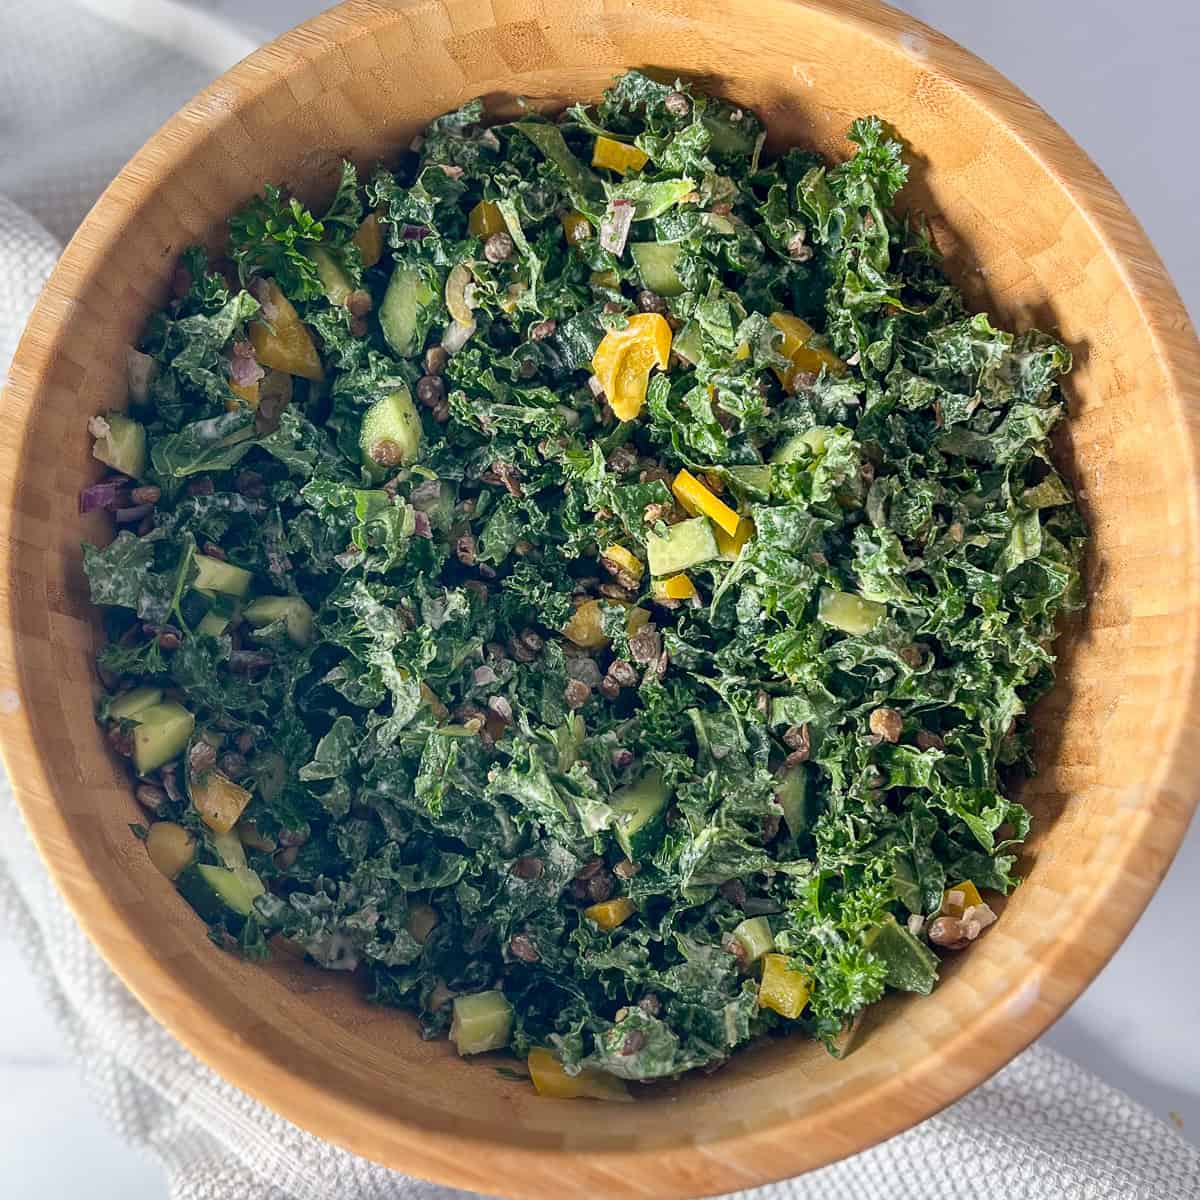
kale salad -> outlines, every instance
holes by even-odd
[[[1052,685],[1056,616],[1082,606],[1083,521],[1048,452],[1070,354],[1051,335],[998,330],[945,279],[925,222],[892,209],[907,173],[901,142],[875,117],[851,124],[852,156],[836,166],[798,148],[770,157],[756,116],[720,99],[629,72],[595,105],[490,124],[479,100],[434,121],[404,154],[363,181],[348,163],[330,205],[315,211],[271,186],[230,221],[226,258],[186,251],[169,301],[128,354],[130,407],[91,419],[96,455],[112,472],[81,495],[81,511],[112,513],[115,539],[82,552],[93,601],[105,610],[98,717],[114,750],[131,761],[147,851],[229,951],[260,959],[285,944],[326,969],[358,972],[371,1000],[411,1010],[426,1037],[448,1034],[462,1054],[510,1048],[543,1094],[629,1099],[629,1084],[717,1066],[754,1038],[798,1030],[843,1054],[859,1014],[891,989],[928,994],[945,956],[966,949],[997,917],[988,900],[1009,893],[1030,814],[1010,793],[1031,766],[1028,707]]]

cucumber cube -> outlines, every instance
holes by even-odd
[[[163,694],[162,689],[144,686],[134,688],[117,697],[108,706],[108,716],[113,719],[134,719],[142,711],[161,702]]]
[[[824,623],[854,636],[861,636],[869,632],[886,613],[886,605],[879,602],[867,600],[857,595],[823,589],[819,597],[818,618]]]
[[[199,572],[193,585],[197,590],[217,592],[236,597],[244,597],[249,590],[253,581],[253,576],[251,572],[217,558],[197,553],[194,560]]]
[[[279,620],[285,620],[289,638],[295,645],[304,646],[311,642],[314,616],[311,608],[304,599],[298,596],[271,597],[259,597],[249,604],[244,611],[245,618],[253,627],[260,628]]]
[[[418,458],[422,431],[420,419],[407,387],[403,387],[376,402],[365,414],[360,431],[359,445],[363,463],[374,477],[382,478],[387,470],[410,464]]]
[[[503,993],[497,990],[483,992],[455,997],[453,1004],[453,1017],[449,1035],[460,1055],[474,1054],[502,1048],[508,1044],[513,1022],[513,1009]]]
[[[145,776],[180,755],[186,747],[195,723],[194,715],[177,703],[165,701],[139,710],[133,718],[137,723],[133,731],[135,767],[139,775]]]
[[[652,576],[674,575],[698,564],[716,559],[721,555],[710,521],[705,517],[697,517],[668,527],[664,535],[660,536],[652,532],[647,537],[647,556]]]
[[[119,473],[138,479],[144,474],[146,463],[146,440],[145,429],[139,422],[120,413],[113,412],[99,418],[94,418],[90,427],[95,437],[93,456]]]
[[[653,852],[664,831],[666,809],[671,796],[659,771],[653,770],[644,775],[640,780],[616,794],[611,805],[616,815],[614,833],[618,843],[628,858],[635,862]]]

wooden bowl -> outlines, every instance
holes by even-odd
[[[249,57],[171,120],[115,180],[74,238],[40,300],[13,365],[2,420],[3,536],[0,540],[0,735],[15,791],[51,873],[98,948],[150,1011],[217,1072],[306,1129],[383,1164],[454,1185],[513,1196],[696,1196],[756,1185],[823,1165],[904,1130],[982,1082],[1057,1018],[1120,945],[1172,860],[1200,791],[1196,745],[1200,490],[1195,467],[1200,348],[1154,250],[1112,188],[1056,124],[997,74],[941,36],[887,8],[860,0],[491,0],[353,0]],[[105,522],[76,515],[77,491],[98,474],[84,426],[89,414],[125,403],[124,349],[166,294],[176,254],[191,241],[218,238],[225,217],[271,179],[319,199],[343,154],[365,166],[405,145],[427,119],[476,95],[509,112],[519,94],[548,109],[598,92],[627,66],[656,67],[699,80],[763,114],[776,146],[798,143],[843,155],[842,133],[852,116],[877,112],[910,143],[914,179],[905,200],[932,213],[953,274],[971,299],[1017,329],[1033,323],[1059,331],[1076,353],[1064,452],[1095,531],[1087,617],[1064,638],[1061,684],[1040,709],[1042,773],[1025,792],[1037,818],[1022,884],[997,927],[952,963],[932,998],[893,998],[871,1016],[853,1055],[839,1062],[800,1038],[757,1045],[717,1074],[649,1090],[631,1107],[548,1100],[497,1073],[493,1062],[459,1060],[446,1042],[420,1042],[410,1017],[364,1003],[352,982],[289,960],[258,968],[220,952],[126,828],[137,815],[125,769],[108,755],[92,715],[98,623],[80,567],[79,538],[105,539]]]

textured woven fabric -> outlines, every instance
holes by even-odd
[[[165,1168],[172,1200],[447,1200],[464,1194],[398,1175],[316,1140],[249,1099],[196,1061],[144,1011],[107,968],[60,901],[24,830],[6,782],[0,777],[0,929],[19,942],[101,1111],[129,1142],[153,1151]],[[113,173],[162,118],[249,47],[237,32],[204,22],[165,0],[51,0],[37,5],[0,0],[6,42],[0,56],[0,176],[0,203],[0,379],[26,314],[65,237]],[[917,1128],[855,1158],[775,1187],[739,1194],[739,1200],[1181,1200],[1200,1196],[1200,1154],[1150,1113],[1051,1050],[1033,1048],[964,1100]],[[178,46],[196,46],[199,57],[185,57]]]

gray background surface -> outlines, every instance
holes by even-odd
[[[1193,0],[1004,0],[911,0],[898,6],[935,26],[987,60],[1047,109],[1094,158],[1126,198],[1166,262],[1195,320],[1200,319],[1200,143],[1194,130],[1200,90],[1200,6]],[[1185,1136],[1200,1143],[1200,966],[1192,917],[1200,888],[1200,832],[1195,827],[1163,886],[1126,945],[1072,1009],[1047,1036],[1047,1041],[1138,1099],[1159,1115],[1182,1123]],[[16,1199],[85,1196],[89,1200],[164,1200],[166,1192],[158,1169],[117,1142],[88,1103],[86,1093],[11,946],[0,941],[0,1195]],[[240,27],[270,36],[321,10],[326,4],[306,0],[196,0],[197,6],[228,14]],[[19,46],[0,44],[0,54],[21,52]],[[1136,731],[1129,731],[1131,753],[1137,753]]]

